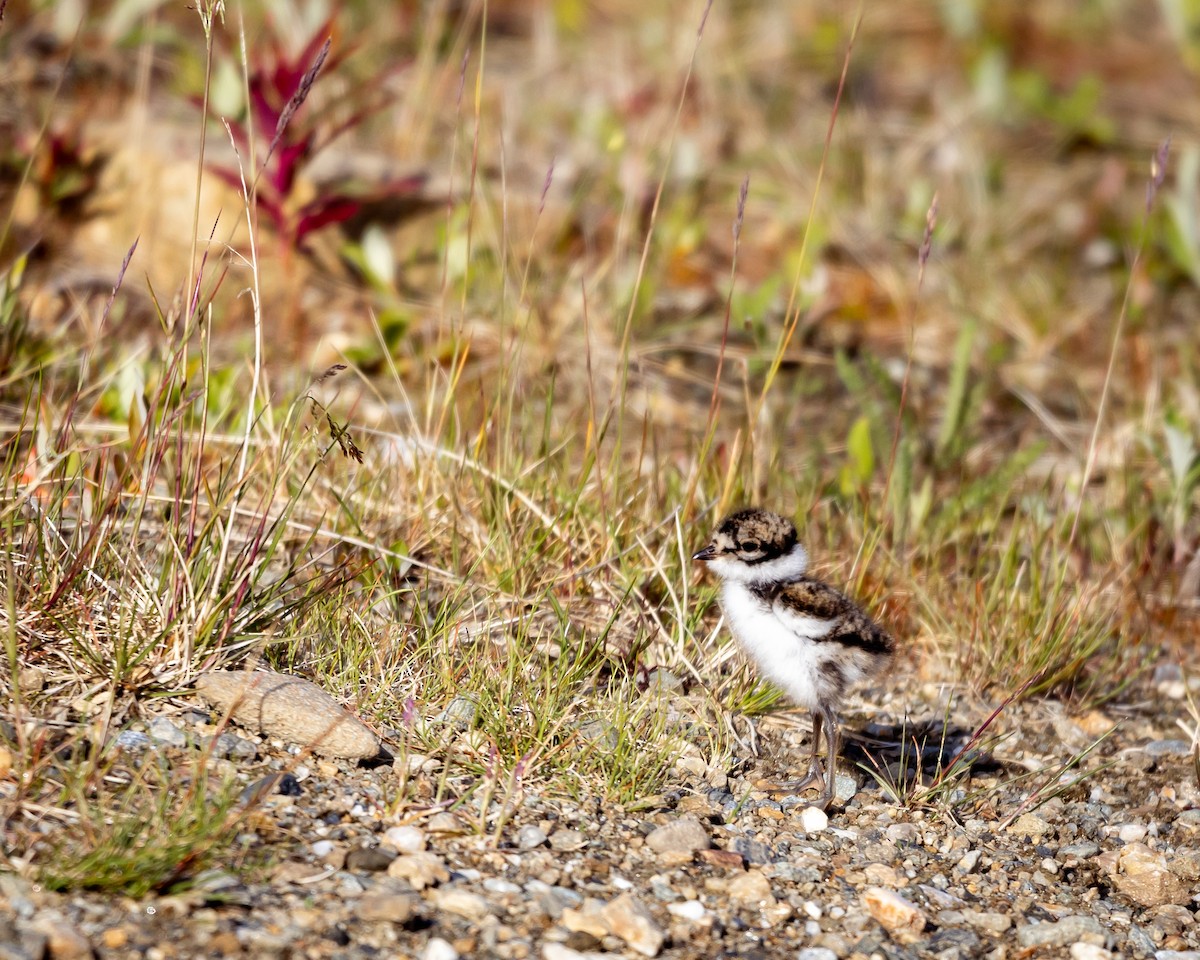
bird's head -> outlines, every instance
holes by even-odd
[[[802,576],[807,569],[808,555],[798,540],[796,528],[789,518],[764,510],[752,508],[734,512],[721,521],[708,544],[693,555],[693,560],[704,561],[720,578],[751,583],[793,579]]]

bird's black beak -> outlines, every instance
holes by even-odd
[[[707,561],[712,559],[717,555],[713,545],[709,544],[699,551],[692,555],[692,559],[695,561]]]

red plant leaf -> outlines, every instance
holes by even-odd
[[[342,222],[351,218],[362,209],[363,200],[345,195],[331,195],[314,200],[302,208],[296,223],[295,236],[299,244],[303,244],[304,238],[309,234],[330,225]]]
[[[285,196],[291,191],[300,168],[311,159],[314,135],[310,134],[298,142],[285,143],[274,156],[274,171],[268,174],[271,183],[281,196]]]

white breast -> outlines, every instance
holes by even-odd
[[[821,665],[838,654],[837,645],[824,645],[819,642],[834,627],[834,621],[792,616],[786,624],[778,618],[770,606],[756,596],[744,584],[726,580],[722,587],[721,604],[732,632],[747,655],[753,660],[763,675],[781,688],[797,706],[814,710],[820,702],[819,690],[822,686],[820,672]]]

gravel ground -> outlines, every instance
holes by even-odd
[[[1160,960],[1200,959],[1200,796],[1189,741],[1176,722],[1188,719],[1181,672],[1163,667],[1139,692],[1143,700],[1074,715],[1053,700],[1009,706],[994,726],[1008,737],[990,744],[968,779],[945,792],[941,806],[902,806],[852,764],[859,749],[849,748],[836,804],[827,816],[796,797],[760,790],[763,779],[799,770],[806,748],[803,726],[774,719],[759,724],[760,755],[712,769],[697,752],[683,755],[663,792],[632,811],[589,799],[581,803],[528,796],[498,837],[480,836],[460,814],[435,807],[393,813],[398,765],[296,757],[284,744],[232,729],[221,746],[240,776],[263,792],[247,842],[272,844],[272,864],[246,878],[222,869],[210,870],[186,893],[136,901],[83,893],[51,894],[14,875],[0,876],[0,959],[100,957],[412,957],[435,960],[474,956],[555,960],[600,956],[854,958],[1156,957]],[[125,734],[130,750],[181,751],[210,718],[194,705]],[[951,752],[995,705],[953,703],[954,732],[941,747],[942,691],[926,686],[911,716],[937,718],[938,738],[927,753]],[[1059,779],[1056,770],[1116,724],[1118,729],[1078,766]],[[1039,782],[1065,783],[1088,771],[1089,776],[1063,790],[1043,789],[1041,805],[1023,802]],[[861,711],[848,710],[847,726],[886,740],[886,727],[868,725]],[[895,775],[901,754],[894,744],[867,748]],[[409,756],[404,762],[417,778],[434,777],[438,762]],[[881,690],[862,702],[887,703]]]

